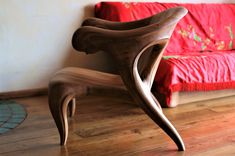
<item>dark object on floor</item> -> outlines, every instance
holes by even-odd
[[[15,128],[20,124],[23,122],[27,115],[27,113],[23,106],[13,101],[0,100],[0,134],[6,133],[7,132]]]

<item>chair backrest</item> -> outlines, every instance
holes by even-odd
[[[177,8],[172,8],[147,18],[135,21],[129,22],[112,22],[95,18],[90,18],[85,20],[82,25],[74,34],[72,42],[75,49],[88,53],[94,53],[98,51],[104,51],[110,53],[114,58],[117,62],[118,67],[121,75],[126,75],[125,77],[128,79],[132,77],[126,73],[132,73],[134,66],[135,59],[139,54],[138,63],[136,67],[142,79],[146,79],[151,87],[152,82],[161,58],[162,53],[173,31],[175,26],[178,22],[187,12],[187,10],[181,7],[175,7]]]

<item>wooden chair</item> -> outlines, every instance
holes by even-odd
[[[74,34],[72,41],[73,46],[76,50],[84,52],[88,54],[95,53],[99,51],[103,51],[108,53],[113,57],[118,68],[120,75],[111,74],[79,68],[66,68],[56,73],[49,83],[49,103],[50,109],[60,134],[61,144],[65,146],[68,134],[67,109],[69,108],[70,112],[70,116],[74,116],[75,104],[75,98],[79,98],[80,96],[90,94],[94,88],[110,88],[120,90],[127,90],[131,95],[135,101],[157,125],[163,129],[174,141],[178,147],[178,150],[185,150],[184,144],[180,136],[174,127],[165,116],[158,101],[151,92],[151,89],[156,71],[163,54],[164,49],[177,23],[187,12],[187,10],[181,7],[176,7],[162,12],[151,17],[136,21],[123,23],[113,22],[95,18],[89,18],[84,21],[82,25]]]

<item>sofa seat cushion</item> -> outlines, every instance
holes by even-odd
[[[159,93],[163,94],[167,97],[165,102],[168,104],[170,103],[172,93],[178,91],[199,91],[218,90],[222,89],[235,88],[235,51],[216,51],[218,52],[189,53],[185,53],[182,55],[179,54],[175,55],[165,55],[161,61],[155,78],[155,86],[152,88]]]

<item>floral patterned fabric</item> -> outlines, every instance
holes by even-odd
[[[152,15],[160,12],[166,9],[178,6],[183,6],[189,10],[189,13],[180,21],[175,30],[172,36],[169,44],[166,50],[166,53],[177,53],[187,51],[195,51],[199,52],[204,51],[224,51],[228,50],[235,49],[235,42],[234,38],[235,28],[235,4],[185,4],[169,3],[147,2],[102,2],[96,5],[96,16],[105,19],[113,21],[119,21],[123,22],[136,20],[148,17]]]
[[[113,21],[119,21],[123,22],[136,20],[148,17],[152,15],[160,12],[166,9],[178,6],[183,6],[189,10],[188,14],[179,22],[174,31],[167,47],[164,52],[164,56],[161,62],[157,73],[155,79],[156,86],[152,86],[156,91],[163,94],[167,97],[165,103],[169,105],[170,103],[172,92],[179,91],[191,91],[195,90],[199,91],[231,88],[235,88],[235,41],[234,37],[235,31],[235,4],[185,4],[169,3],[147,2],[101,2],[96,5],[95,12],[96,16],[105,19]]]

